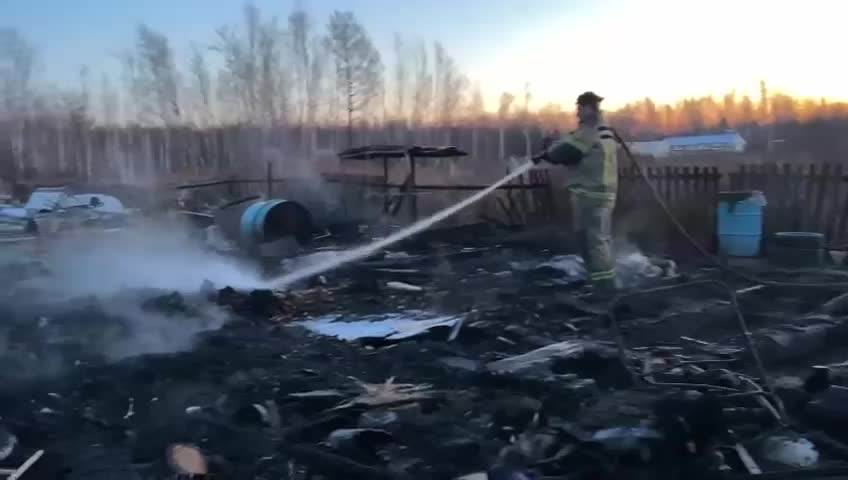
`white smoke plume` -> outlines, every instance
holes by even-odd
[[[209,251],[185,229],[173,224],[150,224],[143,227],[107,233],[70,234],[65,237],[45,241],[47,252],[43,259],[50,274],[14,284],[4,305],[10,317],[5,325],[0,325],[0,357],[19,362],[19,349],[9,348],[9,332],[19,330],[28,332],[28,346],[22,350],[30,356],[38,350],[40,358],[25,359],[31,374],[55,374],[73,366],[78,358],[67,349],[77,350],[113,361],[136,355],[169,353],[190,349],[201,332],[219,329],[231,318],[230,313],[209,301],[200,286],[207,280],[219,288],[230,286],[239,289],[260,288],[264,285],[257,270],[237,261]],[[177,292],[178,306],[153,307],[144,304],[152,299]]]
[[[35,279],[32,285],[49,290],[54,298],[113,294],[127,289],[146,288],[186,292],[197,291],[206,279],[218,287],[231,286],[237,289],[261,288],[263,284],[257,268],[249,266],[246,262],[227,257],[205,249],[201,241],[192,238],[188,231],[179,225],[162,223],[130,228],[125,231],[76,235],[47,241],[48,253],[44,259],[51,273],[48,277]]]

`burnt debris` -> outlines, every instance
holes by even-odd
[[[611,319],[608,299],[587,294],[564,257],[495,249],[474,255],[467,246],[366,261],[299,290],[243,290],[205,283],[194,292],[134,291],[106,297],[52,299],[44,292],[6,298],[0,335],[4,387],[0,393],[0,469],[15,469],[42,450],[23,478],[162,478],[175,475],[220,478],[514,479],[721,478],[780,472],[783,478],[841,473],[848,467],[848,383],[840,347],[848,336],[846,309],[839,291],[810,293],[746,284],[732,285],[739,309],[718,289],[684,285],[667,263],[643,270],[642,286],[676,286],[620,301]],[[715,272],[680,266],[690,280],[712,280]],[[757,349],[770,378],[763,378],[747,340]],[[18,271],[10,271],[10,282],[24,281]],[[736,321],[741,312],[748,328],[743,332]],[[374,289],[351,288],[369,279]]]

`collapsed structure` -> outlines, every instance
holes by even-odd
[[[51,260],[16,263],[1,273],[10,287],[5,291],[2,358],[9,367],[2,372],[0,468],[25,468],[32,478],[158,477],[171,474],[245,478],[462,478],[467,480],[542,478],[841,478],[848,472],[848,447],[843,424],[846,393],[840,345],[848,329],[845,271],[821,266],[822,241],[815,238],[816,268],[786,270],[755,261],[733,266],[672,261],[621,251],[616,270],[632,292],[610,299],[584,297],[585,268],[561,243],[542,234],[489,225],[462,236],[456,229],[437,230],[275,292],[269,288],[239,289],[206,281],[173,290],[112,289],[112,293],[59,299],[50,289]],[[283,270],[299,269],[337,254],[349,239],[310,230],[311,220],[295,202],[273,214],[283,202],[250,198],[218,209],[218,223],[236,245],[250,249],[291,235],[313,233],[310,254],[283,261]],[[748,213],[738,205],[749,196],[722,196],[721,215]],[[215,212],[187,215],[201,232],[215,222]],[[779,246],[793,248],[812,240],[789,235]]]
[[[143,311],[179,326],[205,315],[203,305],[214,305],[230,313],[223,328],[203,331],[180,351],[115,360],[106,353],[143,333],[141,325],[95,303],[59,302],[21,282],[7,292],[5,361],[18,366],[4,371],[3,426],[17,442],[2,462],[17,465],[39,449],[45,455],[29,470],[33,478],[84,478],[163,475],[176,468],[168,452],[200,453],[207,473],[229,478],[450,478],[528,478],[532,475],[560,478],[700,478],[778,472],[787,479],[794,475],[845,475],[848,447],[843,446],[841,366],[825,371],[811,366],[838,361],[848,304],[839,287],[805,290],[729,281],[730,298],[713,270],[642,259],[621,265],[644,287],[660,287],[616,302],[612,309],[580,299],[581,269],[576,258],[540,256],[537,245],[503,232],[435,250],[423,244],[412,250],[387,252],[326,275],[320,282],[284,293],[261,290],[250,292],[199,284],[194,293],[140,292],[133,297]],[[842,282],[844,273],[820,270],[804,273],[806,282]],[[799,274],[768,269],[750,273],[798,281]],[[756,367],[755,351],[767,370],[766,376]],[[29,289],[30,301],[21,301],[21,289]]]

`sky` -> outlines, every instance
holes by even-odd
[[[765,79],[771,90],[802,96],[848,100],[848,67],[839,55],[848,43],[848,3],[843,0],[563,0],[253,0],[264,15],[285,18],[297,2],[309,12],[317,26],[323,26],[332,10],[353,10],[389,63],[393,56],[393,35],[398,32],[406,38],[441,42],[472,82],[480,82],[488,109],[496,109],[499,95],[506,90],[521,97],[528,84],[535,108],[551,101],[571,106],[579,93],[592,89],[606,98],[607,108],[648,97],[662,104],[686,97],[729,92],[757,95],[759,79]],[[242,0],[0,0],[0,27],[13,26],[33,40],[40,52],[39,76],[57,87],[78,81],[80,66],[86,65],[95,79],[105,72],[116,82],[119,70],[117,55],[133,46],[135,27],[141,22],[167,35],[183,61],[193,45],[210,45],[217,27],[241,21]]]

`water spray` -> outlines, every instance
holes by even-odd
[[[325,261],[295,271],[273,280],[271,284],[271,288],[284,288],[291,284],[334,269],[342,265],[365,258],[380,250],[418,233],[472,205],[503,185],[529,171],[535,166],[533,162],[528,161],[495,183],[458,203],[436,213],[388,236],[368,244],[341,252],[336,256]]]

